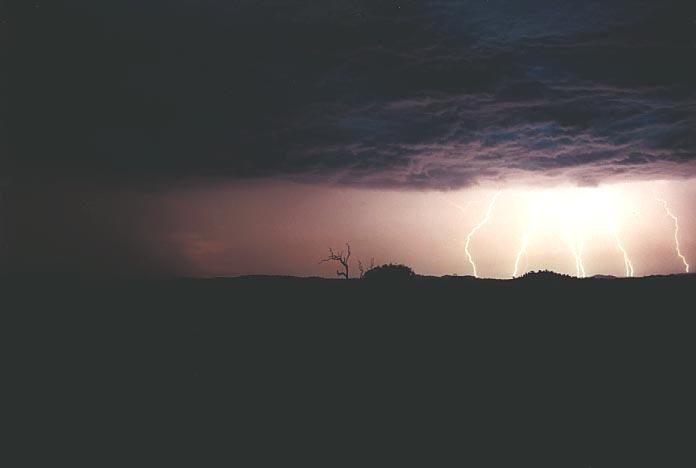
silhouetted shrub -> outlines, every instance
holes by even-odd
[[[519,277],[520,279],[531,280],[550,280],[567,279],[572,277],[566,274],[561,274],[553,271],[547,270],[541,270],[539,271],[532,271],[524,274],[523,276]]]
[[[369,280],[392,281],[406,280],[414,277],[415,275],[414,271],[408,266],[401,264],[387,264],[375,267],[365,272],[363,278]]]

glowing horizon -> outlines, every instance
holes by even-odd
[[[526,255],[531,241],[539,232],[543,233],[554,232],[559,226],[563,226],[564,235],[556,232],[558,239],[565,237],[575,268],[575,276],[581,278],[587,277],[583,253],[588,237],[605,236],[604,242],[611,242],[611,238],[624,261],[625,277],[635,277],[634,262],[622,242],[621,229],[621,212],[625,213],[629,209],[630,200],[625,199],[620,190],[607,185],[596,188],[570,187],[531,189],[526,190],[514,189],[510,193],[514,196],[520,196],[528,200],[529,219],[521,237],[520,246],[515,257],[511,278],[520,277],[533,269],[519,267],[521,260]],[[679,218],[670,211],[667,201],[661,198],[655,199],[663,205],[666,213],[674,222],[674,242],[677,255],[684,265],[685,273],[689,273],[689,264],[682,252],[679,240]],[[483,220],[472,229],[467,238],[466,253],[473,268],[473,276],[480,277],[468,248],[470,239],[482,226],[490,221],[491,209],[503,191],[497,191]],[[604,273],[597,271],[595,275]]]
[[[210,181],[153,191],[69,188],[71,195],[44,200],[34,209],[57,213],[24,236],[31,249],[14,249],[0,265],[6,271],[116,271],[202,277],[264,274],[336,277],[333,266],[317,264],[330,247],[337,248],[349,242],[353,252],[354,272],[360,259],[364,264],[374,257],[376,264],[404,263],[420,275],[465,275],[505,279],[532,271],[546,269],[577,277],[598,275],[631,276],[683,273],[696,258],[696,180],[640,181],[582,187],[570,183],[550,185],[540,178],[537,185],[508,182],[449,191],[381,189],[283,182],[269,179],[240,182]],[[124,206],[119,223],[112,222],[115,204]],[[42,242],[42,232],[53,231],[53,243]],[[104,253],[119,249],[109,264],[103,261]],[[69,227],[76,225],[86,226],[80,237]],[[89,193],[90,205],[81,203]]]
[[[252,274],[279,274],[334,277],[335,271],[329,266],[315,265],[328,248],[351,243],[355,262],[375,257],[376,264],[393,262],[406,264],[422,275],[464,275],[502,279],[520,276],[526,272],[546,269],[573,276],[590,277],[596,275],[641,276],[684,272],[684,264],[696,255],[696,245],[691,234],[696,228],[696,219],[688,216],[692,200],[696,199],[696,180],[680,181],[632,182],[585,187],[569,185],[533,186],[518,184],[478,187],[455,191],[403,191],[277,183],[252,183],[201,189],[178,198],[174,211],[182,224],[181,229],[168,235],[168,242],[176,244],[201,276]],[[679,256],[675,251],[674,222],[657,198],[668,200],[673,214],[679,218]]]

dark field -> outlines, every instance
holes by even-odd
[[[117,281],[41,277],[7,278],[2,282],[6,406],[13,416],[5,419],[24,463],[12,466],[35,466],[39,457],[58,465],[119,466],[355,466],[562,467],[695,466],[696,417],[694,275],[626,280],[578,280],[541,277],[514,281],[482,281],[463,278],[423,278],[393,283],[289,278]]]

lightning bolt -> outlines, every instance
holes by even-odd
[[[616,223],[616,216],[615,205],[612,200],[612,197],[608,197],[606,202],[609,208],[607,213],[610,217],[608,221],[610,231],[616,243],[616,246],[623,256],[625,267],[625,277],[634,277],[634,268],[631,260],[627,252],[622,243]],[[605,192],[605,196],[611,195],[611,192]]]
[[[585,240],[583,235],[578,234],[579,230],[577,224],[581,221],[577,218],[571,223],[570,221],[565,227],[565,234],[572,255],[575,261],[576,271],[576,277],[585,279],[586,275],[582,258]]]
[[[626,277],[634,277],[634,269],[631,261],[629,257],[627,252],[623,246],[617,231],[613,228],[613,235],[617,245],[617,247],[621,252],[623,256],[626,272]]]
[[[519,269],[520,260],[527,250],[529,242],[535,230],[539,214],[539,208],[538,203],[533,212],[528,225],[519,250],[517,254],[512,275],[513,278],[517,277]]]
[[[679,230],[678,218],[671,212],[667,203],[666,200],[658,198],[658,202],[662,203],[664,208],[667,215],[673,219],[674,223],[674,235],[675,247],[677,255],[679,256],[683,263],[685,268],[685,272],[689,274],[689,269],[690,267],[685,257],[681,252],[678,236]]]
[[[584,241],[576,241],[571,243],[571,252],[575,259],[576,265],[576,276],[580,278],[585,278],[586,274],[583,263],[582,256],[584,245]]]
[[[478,224],[474,226],[467,236],[465,247],[465,251],[469,261],[473,269],[474,277],[478,278],[477,269],[476,265],[473,259],[469,249],[470,243],[473,236],[477,231],[489,221],[492,211],[499,196],[501,191],[496,192],[488,206],[485,216]]]

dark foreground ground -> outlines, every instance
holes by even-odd
[[[561,280],[475,281],[463,278],[421,279],[394,284],[316,279],[248,278],[209,280],[134,281],[81,280],[49,277],[5,278],[0,289],[2,303],[4,424],[13,436],[5,442],[22,456],[13,466],[36,466],[39,459],[66,466],[337,466],[578,467],[693,466],[696,462],[696,347],[695,276],[628,280]]]

